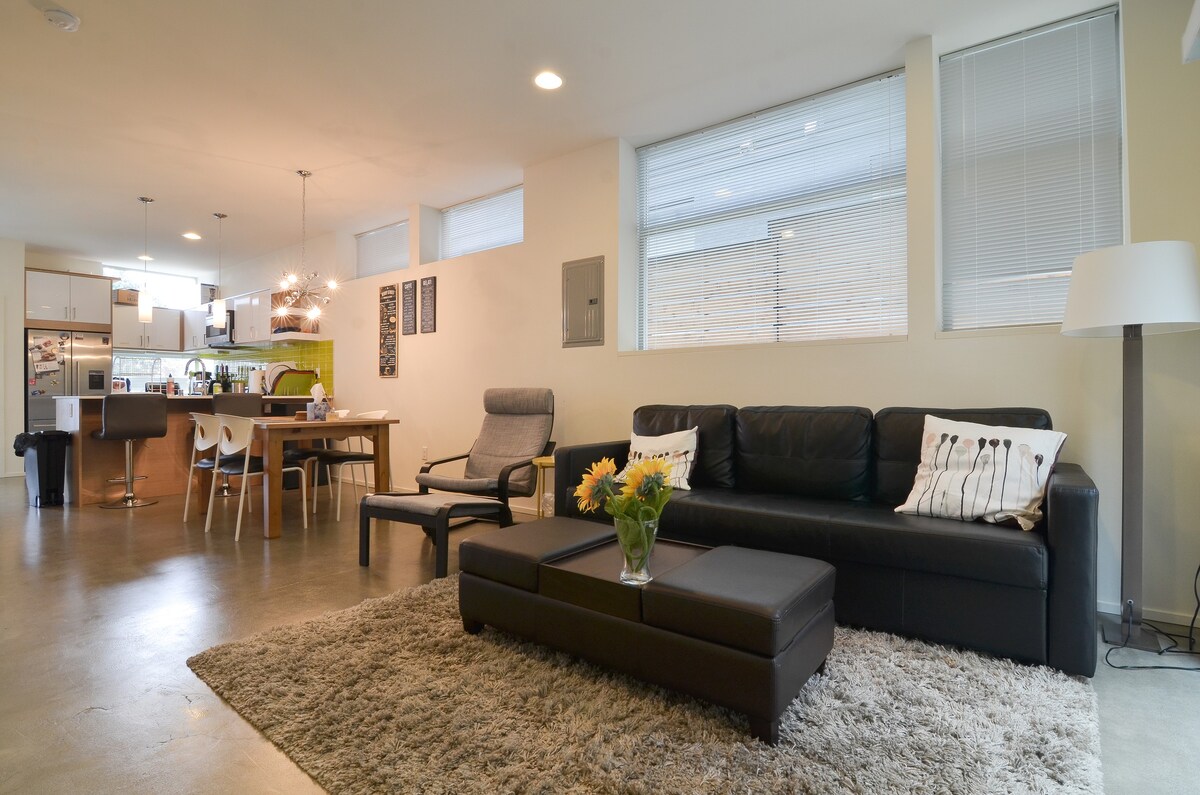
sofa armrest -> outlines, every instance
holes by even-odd
[[[581,513],[578,509],[574,492],[588,468],[603,457],[613,458],[619,471],[623,468],[628,458],[630,440],[626,440],[561,447],[555,451],[554,489],[555,499],[555,515],[607,522],[611,520],[605,512]]]
[[[1093,481],[1079,465],[1059,462],[1052,473],[1048,483],[1045,503],[1046,539],[1050,562],[1048,600],[1048,664],[1067,673],[1092,677],[1097,663],[1097,601],[1098,491]]]

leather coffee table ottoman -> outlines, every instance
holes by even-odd
[[[781,715],[812,674],[822,671],[834,639],[833,567],[821,561],[779,553],[733,547],[708,548],[663,540],[656,543],[650,566],[655,579],[640,588],[619,583],[621,558],[612,527],[581,520],[557,517],[496,530],[464,541],[460,548],[460,611],[465,631],[477,634],[486,624],[628,674],[747,714],[752,735],[771,744],[777,743]]]

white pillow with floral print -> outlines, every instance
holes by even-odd
[[[1067,436],[1056,431],[986,425],[954,421],[926,414],[921,455],[913,488],[904,504],[896,508],[896,512],[969,521],[979,519],[993,523],[1014,520],[1024,530],[1031,530],[1042,515],[1040,509],[1048,476]]]
[[[644,458],[664,458],[672,467],[668,482],[674,489],[690,490],[688,479],[695,461],[698,444],[698,426],[687,430],[659,436],[641,436],[632,432],[629,456],[626,466],[613,478],[618,482],[624,482],[630,469]]]

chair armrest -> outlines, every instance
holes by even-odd
[[[628,439],[616,441],[568,446],[557,449],[554,454],[555,460],[554,486],[555,502],[555,515],[589,519],[606,523],[611,520],[604,512],[581,513],[573,495],[584,474],[591,465],[604,457],[612,458],[616,464],[618,472],[623,468],[628,458],[630,443]]]
[[[464,453],[462,454],[426,462],[420,469],[420,473],[427,473],[435,466],[450,462],[467,458],[470,453]]]
[[[516,462],[509,464],[502,468],[498,476],[497,493],[497,498],[503,503],[507,504],[509,498],[508,487],[510,476],[514,471],[532,466],[533,462],[532,458],[525,460]],[[517,495],[520,496],[529,496],[527,495]]]
[[[1045,504],[1046,526],[1046,542],[1049,555],[1048,623],[1047,654],[1048,664],[1071,675],[1094,676],[1097,660],[1097,603],[1098,491],[1093,481],[1081,467],[1075,464],[1058,463],[1048,480]]]

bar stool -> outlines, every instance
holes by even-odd
[[[133,440],[159,438],[167,436],[167,398],[165,394],[143,394],[111,394],[104,397],[102,407],[102,428],[92,434],[93,438],[101,440],[125,441],[125,474],[123,478],[112,478],[107,482],[124,482],[125,494],[118,502],[100,505],[103,508],[133,508],[156,504],[157,500],[142,500],[133,493],[133,482],[146,476],[133,476]]]

